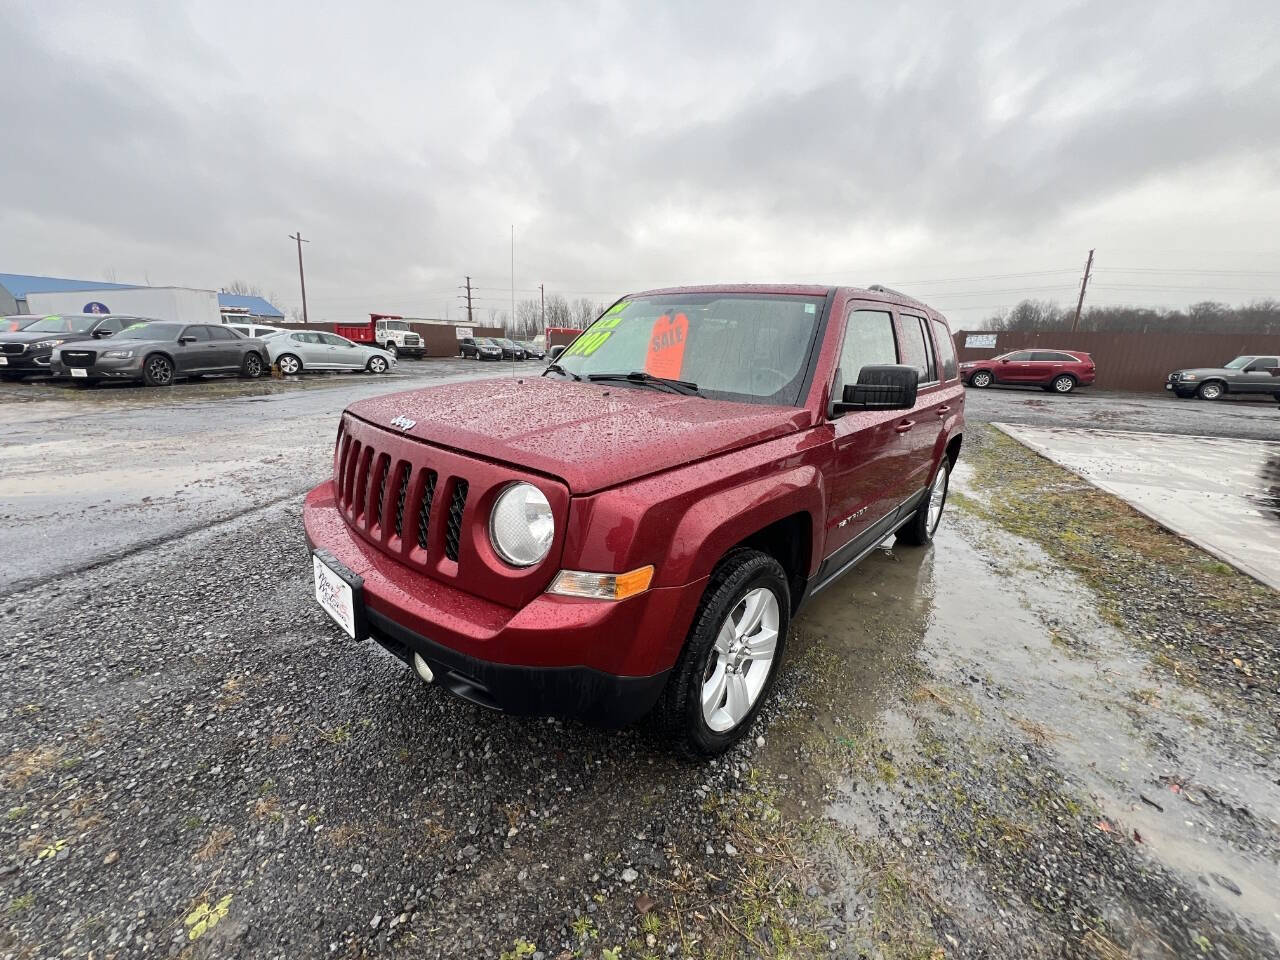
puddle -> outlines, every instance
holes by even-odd
[[[951,510],[932,549],[893,548],[891,540],[849,575],[814,599],[797,619],[792,658],[835,664],[833,688],[814,697],[816,716],[806,717],[805,742],[844,742],[862,731],[876,738],[870,768],[883,767],[882,783],[846,777],[832,786],[786,735],[770,743],[765,765],[788,776],[808,802],[858,837],[897,842],[913,828],[921,796],[930,808],[932,786],[903,783],[895,769],[923,758],[915,723],[932,698],[952,704],[942,735],[949,742],[1032,743],[1031,757],[992,755],[1000,762],[1027,763],[1064,803],[1101,810],[1099,832],[1126,846],[1125,855],[1168,870],[1218,909],[1244,917],[1280,941],[1280,904],[1275,893],[1280,877],[1280,763],[1252,748],[1245,718],[1231,716],[1195,690],[1171,682],[1100,616],[1092,592],[1038,548],[965,513]],[[1135,943],[1150,941],[1151,922],[1134,912],[1126,897],[1102,896],[1102,907],[1113,926],[1128,930]],[[986,916],[985,892],[956,888],[952,873],[934,877],[950,904]],[[961,494],[977,499],[962,461],[952,482]],[[865,907],[863,894],[846,889],[845,915]],[[1073,891],[1087,901],[1098,896],[1096,890]]]

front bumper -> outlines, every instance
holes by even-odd
[[[322,548],[361,580],[368,635],[407,663],[418,652],[447,689],[474,702],[512,713],[571,716],[608,726],[627,725],[647,713],[661,692],[705,587],[705,579],[680,587],[657,588],[617,603],[540,594],[518,610],[473,595],[407,567],[350,532],[337,508],[331,481],[311,491],[304,502],[303,521],[309,546]]]
[[[0,365],[0,373],[13,375],[46,374],[50,372],[51,349],[36,351],[28,350],[20,354],[0,353],[5,362]]]
[[[99,355],[92,366],[83,368],[86,372],[83,376],[71,374],[72,368],[65,363],[60,356],[54,356],[48,370],[54,377],[93,381],[110,380],[141,380],[143,376],[143,357],[136,355],[126,359],[104,359]]]
[[[420,358],[424,356],[425,352],[425,345],[420,344],[416,345],[397,345],[397,353],[402,356],[415,357]]]

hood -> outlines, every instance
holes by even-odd
[[[1180,368],[1171,372],[1181,375],[1192,374],[1197,376],[1218,375],[1224,375],[1236,372],[1222,367],[1217,368]]]
[[[72,333],[32,332],[25,330],[0,332],[0,343],[31,343],[53,339],[59,339],[65,342],[77,340],[92,339],[88,333]]]
[[[674,395],[653,389],[612,384],[590,384],[540,377],[519,380],[496,379],[448,385],[367,399],[353,404],[347,412],[385,429],[399,416],[416,422],[406,433],[423,441],[563,479],[573,494],[583,494],[794,432],[810,424],[811,413],[801,408],[740,403]]]

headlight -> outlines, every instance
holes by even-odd
[[[105,359],[128,359],[134,356],[134,350],[111,350],[103,352],[102,357]]]
[[[530,566],[547,557],[554,535],[554,520],[548,500],[538,488],[530,484],[521,482],[510,485],[497,498],[490,517],[489,532],[492,545],[505,561],[515,566]]]
[[[1196,374],[1184,373],[1180,375],[1179,379],[1184,380],[1197,380]]]
[[[30,345],[32,349],[50,348],[55,347],[65,342],[63,339],[49,339],[36,342]]]

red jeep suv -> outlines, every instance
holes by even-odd
[[[1053,349],[1036,349],[1015,351],[990,359],[961,363],[961,374],[967,383],[975,387],[987,387],[994,383],[1036,385],[1047,391],[1065,394],[1080,386],[1093,385],[1096,375],[1096,368],[1090,353]]]
[[[651,713],[687,753],[711,757],[747,731],[770,690],[785,649],[790,620],[804,599],[827,586],[893,533],[909,544],[926,545],[938,527],[962,437],[964,396],[948,322],[924,304],[885,288],[855,289],[818,286],[709,286],[650,291],[615,302],[537,377],[451,384],[355,402],[340,418],[331,478],[306,496],[303,521],[313,553],[316,598],[353,640],[373,639],[414,667],[420,677],[478,704],[515,713],[571,715],[607,725],[624,725]]]

